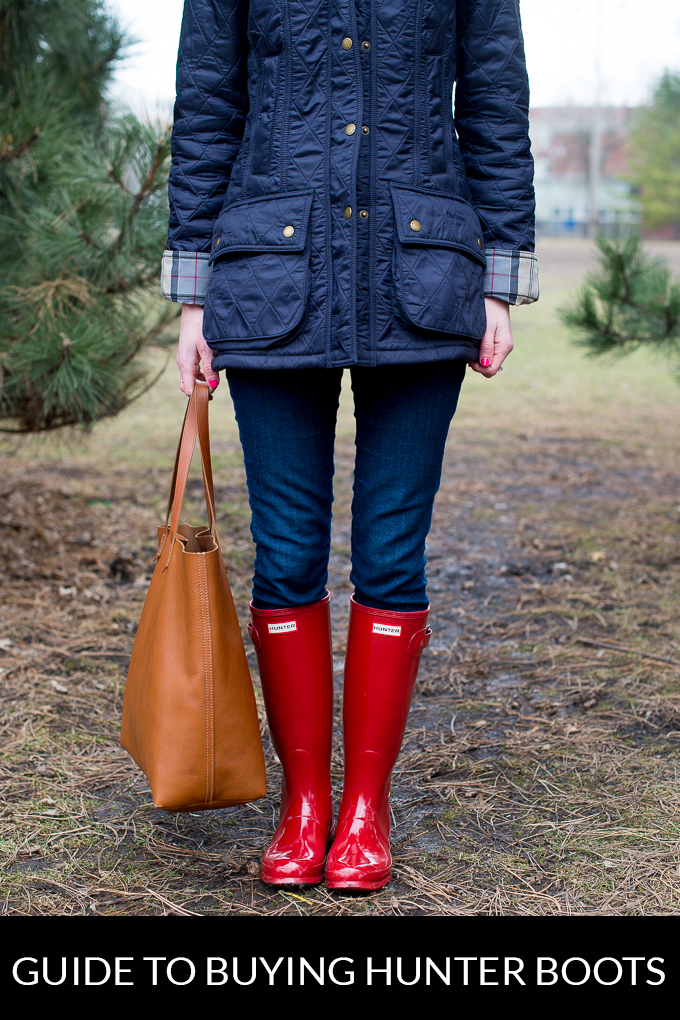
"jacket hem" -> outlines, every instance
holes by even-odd
[[[434,345],[426,350],[420,349],[387,350],[374,352],[361,359],[342,359],[329,363],[323,353],[299,355],[284,355],[281,350],[262,352],[217,354],[212,361],[213,371],[236,369],[256,369],[266,371],[323,368],[329,369],[358,367],[375,368],[441,361],[461,361],[468,362],[477,361],[479,354],[479,342],[473,342],[468,344]]]

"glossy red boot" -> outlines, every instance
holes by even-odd
[[[333,700],[333,680],[330,620],[330,596],[328,592],[322,601],[292,609],[261,610],[251,605],[252,622],[248,628],[257,652],[259,670],[272,741],[283,768],[280,820],[272,842],[262,857],[261,877],[264,882],[275,885],[319,884],[323,879],[324,865],[333,817],[330,772]]]
[[[422,652],[429,642],[431,631],[427,624],[429,609],[417,612],[397,612],[374,609],[358,604],[352,595],[345,671],[343,716],[345,760],[344,788],[335,838],[326,862],[326,885],[332,889],[375,890],[387,884],[391,876],[391,857],[389,841],[389,790],[391,773],[399,754]]]

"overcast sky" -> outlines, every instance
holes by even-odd
[[[606,104],[635,105],[645,102],[655,81],[666,68],[680,70],[680,3],[676,0],[520,0],[533,105],[542,106],[569,104],[590,105],[596,92],[598,52],[602,74],[602,99]],[[116,95],[136,107],[168,115],[174,93],[174,72],[183,0],[108,0],[110,8],[139,41],[117,73]],[[601,9],[601,31],[597,28]]]

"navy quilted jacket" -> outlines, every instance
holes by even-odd
[[[179,52],[171,177],[169,242],[163,261],[162,288],[167,298],[205,305],[204,334],[215,354],[213,367],[337,367],[476,358],[485,326],[484,294],[523,304],[538,297],[534,231],[533,165],[528,138],[528,92],[518,0],[186,0]]]

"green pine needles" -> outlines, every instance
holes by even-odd
[[[593,356],[608,354],[625,354],[642,347],[671,358],[680,358],[680,282],[672,280],[669,267],[665,260],[651,257],[645,252],[640,237],[634,235],[626,238],[609,240],[602,236],[595,240],[600,253],[598,269],[586,277],[585,284],[571,304],[558,310],[561,320],[576,333],[575,342]]]
[[[167,174],[169,158],[169,129],[143,122],[129,114],[114,116],[106,104],[105,91],[126,42],[101,0],[0,0],[0,431],[33,432],[74,425],[86,426],[119,412],[153,383],[144,354],[149,345],[164,343],[168,325],[178,310],[161,299],[158,286],[159,264],[167,229]]]
[[[653,229],[671,224],[680,224],[680,75],[667,72],[662,76],[655,89],[651,105],[641,108],[634,118],[629,143],[631,167],[629,178],[639,188],[641,207],[645,228]]]

